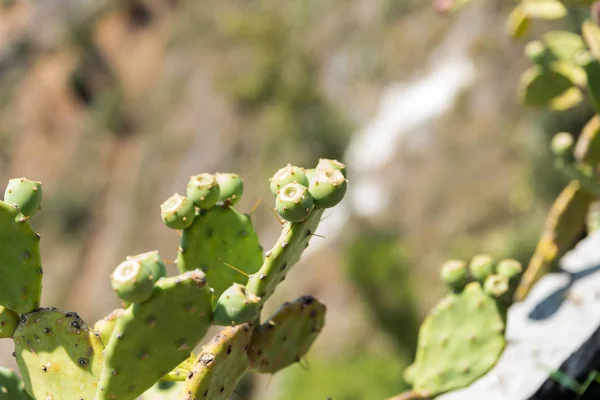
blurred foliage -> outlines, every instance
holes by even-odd
[[[408,388],[402,377],[402,372],[408,363],[391,352],[385,355],[369,354],[365,352],[357,352],[356,356],[344,357],[308,357],[305,368],[298,364],[290,367],[283,372],[281,399],[292,400],[321,399],[350,400],[381,400]]]

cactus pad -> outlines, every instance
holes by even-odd
[[[413,391],[433,397],[448,391],[467,386],[484,374],[495,365],[505,346],[504,332],[505,328],[505,309],[483,291],[479,282],[473,282],[468,284],[461,293],[448,295],[433,309],[420,328],[416,360],[412,367]]]
[[[30,217],[37,213],[41,207],[42,197],[42,187],[41,182],[32,181],[25,178],[18,178],[10,180],[5,192],[4,201],[11,205],[15,204],[23,215]]]
[[[0,295],[0,304],[21,314],[30,312],[38,308],[40,303],[42,280],[42,268],[39,247],[40,237],[32,229],[30,225],[14,206],[0,201],[0,242],[3,248],[0,254]]]
[[[98,384],[102,363],[102,352],[104,347],[98,334],[92,331],[76,313],[70,312],[65,312],[55,309],[41,309],[35,312],[22,316],[21,321],[14,334],[15,350],[16,357],[23,379],[25,387],[30,394],[36,399],[64,398],[67,393],[72,398],[87,400],[93,400]]]
[[[0,367],[0,400],[32,400],[25,390],[24,385],[20,378],[16,374],[15,372],[8,368]]]
[[[94,331],[98,332],[105,346],[107,345],[111,336],[117,321],[117,318],[122,315],[125,310],[120,308],[121,309],[116,309],[102,319],[96,322],[94,326]]]
[[[214,337],[210,343],[203,347],[192,368],[182,391],[181,399],[190,400],[228,400],[235,389],[237,382],[248,369],[248,361],[246,351],[250,341],[252,330],[248,324],[244,324],[233,327],[227,327]]]
[[[252,274],[258,270],[262,262],[262,248],[249,216],[240,213],[232,207],[216,206],[208,210],[201,210],[197,215],[192,226],[183,231],[177,262],[178,268],[182,272],[199,269],[205,272],[208,284],[214,291],[214,296],[218,298],[221,294],[225,290],[234,282],[241,283],[246,280],[245,275],[226,265],[228,264],[248,274]]]
[[[284,303],[276,313],[267,321],[256,328],[253,334],[248,353],[251,369],[261,373],[274,373],[300,360],[308,351],[323,327],[325,318],[326,307],[311,296],[304,296],[291,303]]]
[[[132,399],[141,394],[188,357],[191,351],[206,332],[212,320],[210,293],[206,284],[204,274],[200,271],[192,271],[176,277],[160,279],[155,285],[153,294],[147,302],[130,305],[118,319],[105,351],[105,356],[98,395],[98,399]]]
[[[13,311],[7,308],[0,306],[0,338],[11,338],[20,320],[20,316]]]

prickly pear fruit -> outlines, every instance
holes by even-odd
[[[572,158],[573,154],[574,142],[573,138],[571,134],[567,132],[561,132],[554,135],[551,144],[552,151],[555,156],[565,158]]]
[[[310,182],[309,189],[310,193],[314,199],[314,203],[315,207],[324,208],[329,208],[338,204],[343,198],[345,194],[347,186],[347,182],[343,174],[340,170],[329,168],[318,169]]]
[[[269,179],[270,183],[270,187],[271,193],[275,196],[277,195],[279,190],[288,184],[293,183],[297,183],[307,188],[308,188],[309,182],[303,169],[299,167],[287,164],[287,166],[282,168],[277,171],[273,177]]]
[[[82,319],[74,312],[65,312],[52,309],[41,309],[21,317],[21,321],[14,334],[15,352],[17,363],[21,372],[26,390],[35,399],[62,398],[69,397],[77,399],[94,399],[102,366],[104,346],[98,334],[92,331]]]
[[[494,273],[495,269],[494,263],[492,258],[488,255],[484,254],[474,255],[469,265],[469,269],[474,279],[483,284],[488,276]]]
[[[10,180],[5,192],[4,199],[5,202],[12,205],[15,204],[24,216],[30,217],[36,214],[41,207],[42,195],[42,187],[41,182],[34,181],[24,178],[16,178]]]
[[[218,300],[214,310],[213,320],[216,325],[235,325],[250,322],[258,315],[260,298],[252,293],[248,292],[245,286],[235,283],[222,293]]]
[[[456,291],[461,291],[467,283],[468,279],[468,270],[465,262],[457,260],[450,260],[443,265],[441,269],[441,279],[451,290]]]
[[[104,354],[104,360],[97,400],[116,399],[132,399],[142,394],[156,382],[187,358],[192,350],[207,331],[212,321],[211,295],[202,272],[197,270],[174,277],[161,279],[156,283],[151,297],[145,303],[135,303],[128,307],[118,319]]]
[[[576,143],[574,152],[575,158],[578,162],[582,162],[592,166],[595,166],[600,163],[600,116],[595,115],[584,127]]]
[[[506,308],[498,304],[496,300],[485,293],[479,282],[470,282],[461,293],[452,293],[437,304],[420,327],[416,358],[411,371],[414,393],[433,397],[446,392],[467,386],[479,378],[495,365],[505,346],[504,336]]]
[[[111,276],[111,284],[113,289],[122,300],[133,303],[140,303],[145,301],[151,296],[153,289],[153,284],[152,273],[150,269],[140,261],[135,259],[128,259],[117,266]]]
[[[16,373],[10,369],[4,367],[0,367],[0,400],[30,400],[32,399],[25,390],[23,383]]]
[[[211,342],[203,347],[193,366],[181,392],[181,399],[192,400],[228,400],[232,394],[238,381],[248,369],[248,359],[245,353],[250,341],[252,329],[248,323],[231,327],[227,327],[214,337]]]
[[[321,158],[320,160],[319,158],[319,162],[317,165],[316,170],[320,170],[331,169],[339,170],[346,179],[347,176],[346,165],[336,160],[329,159],[325,159]]]
[[[178,194],[174,194],[161,205],[161,216],[165,224],[170,228],[180,230],[188,228],[193,222],[195,214],[195,210],[194,203],[189,199]]]
[[[125,310],[120,308],[114,310],[104,318],[96,322],[94,326],[94,331],[98,332],[105,346],[107,345],[111,336],[115,326],[118,318],[122,315]]]
[[[523,273],[523,269],[521,263],[514,259],[504,259],[497,264],[496,269],[498,275],[506,277],[511,287],[516,287]]]
[[[324,325],[325,319],[326,307],[311,296],[304,296],[291,303],[284,303],[274,315],[266,322],[255,328],[247,354],[250,361],[250,367],[258,373],[275,373],[300,360],[308,351]]]
[[[205,272],[208,284],[213,290],[216,298],[233,283],[242,283],[248,278],[243,274],[253,274],[259,269],[262,262],[262,248],[249,216],[240,213],[232,207],[216,206],[208,210],[201,210],[196,217],[192,226],[183,231],[177,261],[178,268],[182,272],[199,269]]]
[[[278,240],[271,250],[266,252],[266,257],[259,271],[251,275],[246,286],[248,290],[261,298],[261,305],[274,292],[277,286],[284,278],[293,265],[299,260],[302,253],[307,246],[312,235],[315,231],[322,216],[323,210],[318,209],[314,209],[305,221],[297,223],[288,222],[283,227],[282,233]]]
[[[0,338],[11,338],[20,320],[20,316],[13,311],[7,308],[0,306]]]
[[[544,224],[544,228],[533,255],[516,291],[515,298],[520,301],[525,298],[534,284],[548,271],[555,261],[562,257],[572,246],[584,229],[588,209],[594,200],[594,196],[584,189],[578,181],[571,181],[559,195],[552,206]]]
[[[292,222],[300,222],[308,217],[313,207],[313,198],[306,187],[298,183],[289,183],[280,189],[277,194],[276,201],[276,211],[286,220]]]
[[[40,303],[42,280],[42,268],[39,247],[40,237],[34,232],[26,219],[15,207],[0,201],[0,242],[3,246],[3,250],[0,254],[0,297],[0,305],[15,311],[20,314],[28,313],[38,308]]]
[[[498,300],[502,302],[506,302],[510,303],[511,298],[510,293],[509,281],[508,277],[495,274],[491,274],[493,275],[488,276],[484,284],[484,291],[489,295]]]
[[[305,175],[310,185],[310,182],[313,178],[316,172],[316,168],[311,168],[313,169],[304,169]]]
[[[214,206],[220,198],[220,188],[215,176],[207,173],[192,176],[187,186],[187,197],[193,202],[195,206],[201,209],[208,209]]]
[[[218,182],[220,189],[219,202],[226,206],[234,205],[240,200],[243,193],[243,181],[239,175],[231,173],[217,173],[215,176]]]
[[[150,269],[152,277],[153,282],[155,282],[161,278],[166,277],[167,273],[165,265],[157,250],[132,256],[128,256],[126,260],[133,260],[141,262],[145,266]]]

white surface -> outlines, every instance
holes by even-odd
[[[496,367],[485,376],[468,388],[441,396],[438,400],[517,400],[526,399],[533,395],[548,377],[548,371],[555,370],[594,333],[600,324],[600,270],[596,270],[600,265],[600,233],[596,233],[583,241],[561,261],[562,268],[572,273],[576,273],[587,270],[589,274],[576,275],[572,286],[568,289],[569,275],[564,273],[550,274],[540,280],[528,297],[525,302],[513,305],[509,311],[507,332],[508,346]]]

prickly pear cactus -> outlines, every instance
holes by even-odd
[[[405,398],[421,398],[434,397],[446,392],[468,386],[492,368],[499,358],[506,344],[504,336],[506,324],[506,313],[522,271],[520,264],[513,260],[504,260],[497,264],[489,263],[489,258],[480,255],[470,262],[471,271],[475,270],[477,274],[477,281],[473,275],[466,277],[467,263],[456,261],[447,262],[442,268],[442,277],[452,292],[439,302],[421,325],[415,362],[407,370],[405,374],[407,379],[413,386],[412,392],[405,394]],[[448,276],[459,276],[461,279],[448,279]]]
[[[7,368],[0,367],[0,400],[32,400],[25,390],[24,385],[22,381],[15,372]]]
[[[230,398],[238,381],[248,369],[249,364],[246,353],[252,334],[252,327],[247,323],[233,327],[227,327],[214,337],[209,344],[203,347],[191,368],[182,391],[182,399],[191,400],[201,400],[205,399],[218,400],[226,400]]]
[[[192,271],[176,277],[159,280],[150,299],[142,303],[135,303],[128,307],[118,319],[106,348],[98,395],[98,399],[132,399],[142,394],[158,380],[186,359],[210,326],[212,319],[211,299],[204,275],[201,271]]]
[[[23,315],[14,335],[16,360],[26,389],[35,399],[64,398],[66,394],[81,399],[94,399],[102,369],[104,345],[98,334],[90,329],[84,321],[74,312],[66,312],[51,308]]]
[[[248,351],[250,366],[256,372],[273,374],[300,360],[306,353],[324,326],[326,307],[311,296],[304,296],[291,303],[284,303],[276,313],[264,323],[256,327]]]

